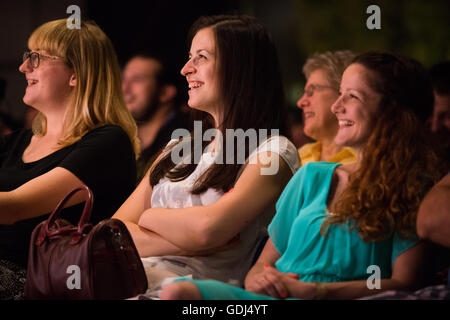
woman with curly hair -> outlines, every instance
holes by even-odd
[[[423,125],[433,103],[432,89],[425,71],[419,63],[411,59],[391,54],[370,52],[356,57],[343,74],[338,100],[331,107],[339,122],[339,129],[334,141],[338,144],[354,148],[358,153],[358,162],[347,165],[324,162],[314,162],[302,167],[290,181],[277,203],[277,213],[269,227],[269,239],[257,262],[247,275],[244,289],[209,280],[175,282],[165,287],[161,297],[167,299],[264,299],[283,298],[320,299],[353,299],[389,290],[410,290],[424,285],[423,271],[426,249],[425,244],[418,239],[415,233],[416,217],[420,202],[427,191],[442,175],[436,155],[427,143]],[[381,281],[369,284],[373,270],[378,270]]]

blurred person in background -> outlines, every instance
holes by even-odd
[[[137,161],[138,181],[142,178],[152,163],[156,155],[171,139],[172,132],[179,128],[188,128],[189,122],[189,114],[180,108],[182,93],[178,84],[180,76],[165,59],[163,54],[158,53],[154,50],[147,49],[136,54],[129,59],[123,70],[122,88],[126,105],[133,116],[138,126],[138,136],[141,142],[141,153]]]
[[[441,148],[448,165],[450,164],[450,61],[445,61],[433,66],[430,70],[430,75],[432,80],[434,92],[434,102],[433,113],[429,120],[430,129],[434,136],[436,144]]]

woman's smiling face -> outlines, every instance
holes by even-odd
[[[189,87],[189,96],[188,105],[193,108],[207,112],[213,115],[214,117],[219,116],[221,103],[221,96],[219,86],[218,67],[218,56],[216,49],[214,33],[212,28],[208,27],[198,31],[193,38],[189,55],[189,60],[181,70],[181,74],[186,77]]]
[[[23,100],[25,104],[32,106],[41,111],[46,109],[46,106],[53,105],[58,105],[61,107],[66,104],[75,85],[73,70],[60,58],[50,59],[46,56],[51,56],[48,52],[38,49],[31,50],[46,55],[41,57],[39,65],[36,69],[31,65],[30,58],[26,59],[20,66],[19,69],[25,76],[28,83]]]
[[[339,128],[334,141],[339,145],[352,147],[360,151],[367,142],[373,129],[376,117],[379,111],[379,106],[382,96],[376,92],[369,80],[376,76],[373,72],[359,64],[355,63],[349,66],[344,72],[341,83],[340,90],[340,96],[332,106],[332,112],[336,115],[339,124]]]

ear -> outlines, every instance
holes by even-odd
[[[69,85],[74,87],[75,86],[77,85],[77,80],[75,76],[75,74],[72,74],[69,81]]]
[[[161,104],[169,102],[176,96],[177,92],[177,90],[175,86],[170,84],[166,84],[168,85],[164,85],[160,90],[159,95],[159,101]]]

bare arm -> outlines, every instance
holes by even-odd
[[[303,299],[353,299],[372,295],[389,290],[398,290],[411,291],[417,289],[424,284],[424,260],[426,248],[426,244],[422,242],[405,251],[394,261],[393,270],[391,278],[380,280],[380,289],[369,289],[366,280],[359,280],[342,282],[322,283],[314,283],[298,281],[294,275],[280,272],[273,267],[267,266],[256,275],[248,275],[246,281],[246,289],[247,287],[247,282],[251,280],[250,276],[255,277],[264,277],[264,281],[258,280],[263,284],[258,287],[259,293],[262,293],[279,298],[290,297],[295,297]]]
[[[270,238],[269,238],[266,243],[258,259],[254,265],[249,271],[245,279],[245,286],[246,290],[253,291],[249,289],[251,289],[255,276],[261,273],[264,269],[264,265],[274,266],[276,261],[281,257]]]
[[[139,221],[140,226],[158,233],[171,242],[185,250],[203,250],[221,246],[228,242],[240,232],[254,219],[263,212],[265,208],[273,204],[281,193],[292,174],[286,163],[277,154],[268,152],[259,154],[264,158],[256,164],[248,164],[236,184],[232,192],[227,194],[214,204],[208,206],[177,209],[152,208],[145,211]],[[277,175],[261,175],[261,168],[271,167],[268,159],[274,160],[270,157],[279,157],[274,161],[279,161],[280,166]]]
[[[388,290],[396,290],[411,291],[416,290],[424,284],[424,261],[426,246],[426,244],[421,242],[415,246],[405,251],[394,261],[392,274],[390,279],[381,279],[380,284],[381,289],[369,289],[365,280],[361,281],[355,281],[332,283],[323,283],[326,293],[323,299],[353,299],[376,294]]]
[[[423,200],[419,208],[417,220],[417,233],[422,238],[428,239],[438,244],[448,247],[450,247],[450,175],[447,175],[434,186],[428,193]]]
[[[51,212],[59,202],[70,190],[83,184],[84,183],[69,171],[60,167],[58,167],[34,179],[33,179],[16,189],[10,192],[0,192],[0,224],[12,224],[18,221],[35,217]],[[119,210],[114,217],[123,220],[132,235],[141,256],[152,256],[170,254],[188,254],[188,252],[183,251],[178,248],[158,235],[142,228],[137,225],[138,218],[143,209],[145,202],[135,191]],[[74,195],[68,202],[65,207],[71,206],[84,201],[84,194],[80,192]],[[145,183],[142,183],[143,187],[138,191],[149,191],[145,188]],[[137,208],[142,205],[141,211],[133,211],[132,208]],[[151,196],[151,187],[149,186],[150,190],[148,196]],[[151,202],[148,197],[148,204]]]
[[[113,218],[121,220],[126,225],[132,236],[138,251],[141,257],[169,255],[183,255],[187,253],[162,237],[158,234],[141,227],[137,224],[141,215],[146,209],[150,208],[152,189],[149,180],[150,169],[135,190],[112,217]]]
[[[0,224],[12,224],[21,220],[28,219],[49,213],[54,209],[59,202],[70,190],[83,184],[79,178],[65,168],[57,167],[48,172],[27,182],[16,189],[8,192],[0,192]],[[67,202],[66,207],[82,202],[85,196],[81,193],[77,193]]]
[[[282,282],[274,279],[272,275],[267,272],[268,269],[276,270],[274,266],[276,261],[281,257],[270,238],[269,238],[264,248],[254,266],[251,268],[246,277],[244,285],[246,290],[252,292],[272,296],[278,298],[286,298],[289,292]],[[298,276],[292,273],[287,274],[281,274],[284,276],[293,278],[298,280]],[[265,278],[269,276],[269,279]]]

